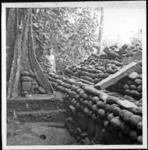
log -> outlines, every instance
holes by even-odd
[[[131,63],[125,66],[120,70],[114,74],[112,75],[111,75],[100,82],[94,85],[94,87],[101,89],[104,89],[110,86],[115,84],[116,82],[125,77],[130,73],[140,68],[141,62],[131,62]]]

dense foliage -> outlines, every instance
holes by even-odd
[[[41,47],[39,49],[38,54],[39,58],[42,54],[42,48],[49,47],[53,48],[54,50],[55,55],[57,59],[57,64],[66,64],[64,65],[78,63],[86,57],[93,51],[98,48],[98,40],[100,16],[100,8],[70,8],[66,7],[60,8],[56,7],[58,8],[39,9],[35,9],[34,12],[34,28],[36,33],[36,37]]]

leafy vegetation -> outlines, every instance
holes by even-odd
[[[60,8],[56,7],[58,8],[38,9],[34,9],[33,21],[34,23],[34,30],[36,34],[36,38],[39,44],[38,51],[37,49],[38,57],[42,57],[43,50],[44,48],[49,47],[53,48],[57,61],[57,67],[61,64],[65,66],[69,64],[76,64],[83,60],[85,58],[96,49],[97,51],[98,47],[99,23],[100,21],[100,8],[68,8],[66,7]]]

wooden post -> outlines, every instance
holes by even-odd
[[[99,30],[99,35],[98,40],[99,44],[99,48],[97,52],[97,54],[101,54],[101,50],[102,50],[101,46],[102,42],[101,44],[102,40],[102,37],[103,27],[104,13],[102,6],[101,8],[101,16]]]

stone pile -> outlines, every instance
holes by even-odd
[[[96,55],[92,55],[89,57],[83,62],[81,62],[80,66],[69,66],[66,68],[65,69],[65,74],[70,77],[75,76],[81,79],[83,79],[93,83],[97,83],[103,79],[116,72],[121,68],[123,64],[121,62],[113,60],[105,59],[101,59]]]
[[[114,59],[118,60],[122,60],[123,57],[132,57],[137,53],[142,51],[142,45],[139,43],[135,44],[133,44],[129,45],[125,44],[120,47],[116,45],[112,45],[104,48],[103,51],[104,52],[101,57],[102,58],[111,59],[116,60]]]
[[[113,91],[115,91],[124,95],[127,95],[133,97],[135,100],[142,101],[142,75],[139,73],[134,71],[134,72],[131,73],[126,77],[122,79],[120,80],[122,81],[120,81],[111,87],[108,88],[108,90]]]
[[[45,94],[46,92],[43,87],[41,87],[39,83],[37,81],[34,73],[30,70],[28,71],[23,71],[21,74],[21,80],[20,78],[21,82],[21,90],[22,88],[21,92],[23,93],[20,93],[24,96],[30,94]]]
[[[125,44],[119,49],[118,54],[123,57],[132,57],[133,56],[138,52],[142,51],[142,46],[140,44],[132,45],[127,45]]]
[[[68,109],[70,113],[69,117],[71,117],[79,124],[79,128],[83,131],[79,133],[83,133],[87,134],[88,139],[83,140],[91,144],[97,141],[97,134],[96,136],[97,131],[96,131],[99,125],[100,127],[102,132],[106,132],[110,135],[114,137],[115,140],[115,144],[118,140],[120,144],[142,144],[142,107],[139,106],[134,103],[132,103],[128,100],[124,98],[114,96],[109,94],[108,92],[95,89],[93,86],[84,85],[83,83],[79,82],[78,83],[70,79],[65,78],[54,74],[49,74],[49,80],[55,89],[64,93],[65,93],[65,101],[67,104]],[[94,139],[92,142],[88,141],[89,137],[92,137],[89,139]],[[82,136],[79,136],[78,140],[83,139]],[[78,134],[77,130],[75,132]]]

